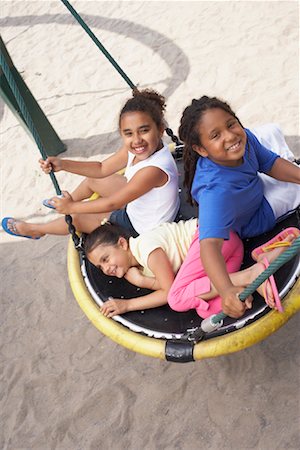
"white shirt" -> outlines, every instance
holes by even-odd
[[[140,170],[145,167],[157,167],[162,170],[167,174],[168,178],[167,182],[161,187],[152,188],[149,192],[134,200],[128,204],[126,210],[130,220],[135,230],[139,233],[152,229],[161,223],[174,221],[180,205],[178,182],[178,171],[173,157],[167,145],[165,145],[162,149],[155,152],[149,158],[132,165],[135,155],[129,152],[127,167],[124,174],[128,182]]]

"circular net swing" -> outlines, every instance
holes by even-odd
[[[132,312],[109,319],[101,314],[99,306],[110,297],[127,298],[137,297],[148,292],[131,285],[127,281],[108,277],[98,271],[86,259],[80,245],[80,240],[73,225],[71,216],[65,216],[71,235],[68,251],[68,270],[71,286],[75,297],[85,314],[101,332],[127,348],[145,355],[178,362],[184,362],[222,355],[237,351],[259,342],[274,332],[300,309],[300,258],[299,254],[300,238],[297,238],[292,247],[285,252],[290,257],[281,260],[279,271],[274,261],[264,273],[266,278],[276,271],[275,276],[280,296],[283,301],[284,313],[279,313],[269,308],[258,294],[254,294],[255,299],[253,308],[247,311],[241,319],[237,320],[224,316],[212,332],[204,332],[202,328],[202,319],[193,311],[185,313],[178,313],[165,306],[149,310]],[[47,156],[41,141],[22,96],[11,75],[5,60],[1,54],[1,66],[27,124],[44,160]],[[251,264],[249,255],[252,249],[267,241],[282,229],[292,226],[300,228],[300,212],[298,208],[281,221],[272,232],[244,242],[245,246],[245,256],[243,268]],[[170,129],[165,130],[175,143],[174,155],[180,171],[181,161],[181,145]],[[182,218],[186,219],[196,215],[195,211],[191,210],[182,202]],[[106,55],[128,84],[133,88],[133,84],[111,57]],[[57,195],[62,194],[55,176],[51,171],[50,175]],[[75,17],[77,13],[66,0],[62,0]],[[90,31],[90,35],[100,49],[101,44]],[[256,289],[253,285],[247,295]]]
[[[196,311],[180,312],[173,311],[168,305],[142,311],[133,311],[110,319],[103,316],[98,308],[110,297],[129,299],[147,294],[151,291],[134,286],[125,280],[107,276],[93,266],[86,258],[83,252],[78,253],[70,239],[68,251],[68,268],[70,284],[74,294],[81,308],[96,327],[104,334],[113,340],[129,349],[145,355],[178,362],[184,362],[227,354],[243,349],[256,343],[267,337],[278,329],[294,314],[300,309],[300,239],[298,238],[298,248],[294,249],[292,258],[286,261],[274,274],[280,297],[283,302],[284,312],[280,313],[269,308],[262,297],[255,291],[252,310],[247,310],[243,317],[237,320],[229,317],[224,318],[221,326],[210,332],[203,332],[201,326],[203,320],[197,315]],[[252,250],[270,239],[283,229],[292,226],[300,228],[300,207],[279,222],[273,230],[260,236],[244,241],[245,254],[242,269],[252,265],[253,261],[250,256]],[[182,202],[182,218],[186,219],[195,216],[195,211]],[[177,164],[180,170],[182,160],[177,160]]]
[[[300,274],[299,241],[298,248],[294,253],[298,254],[276,272],[275,276],[281,298],[285,298],[285,311],[282,315],[275,311],[271,311],[259,295],[255,294],[254,307],[238,320],[227,317],[222,321],[222,325],[215,328],[214,332],[204,333],[201,329],[201,319],[195,311],[177,313],[166,306],[148,310],[131,312],[109,319],[101,314],[99,308],[109,297],[124,298],[131,298],[140,296],[151,292],[132,285],[125,280],[120,280],[114,277],[107,277],[95,268],[85,257],[83,252],[76,252],[71,239],[68,251],[68,266],[70,283],[74,294],[80,306],[96,327],[102,332],[117,342],[132,350],[148,355],[175,361],[187,361],[223,354],[242,349],[259,341],[270,334],[286,322],[300,307],[299,282],[295,283]],[[298,209],[292,213],[281,222],[277,226],[272,232],[245,242],[245,256],[242,269],[252,264],[250,256],[251,250],[271,238],[282,229],[291,226],[300,227],[300,214]],[[73,16],[86,32],[104,55],[111,63],[132,90],[136,87],[123,71],[72,6],[67,0],[61,0]],[[174,156],[180,173],[182,164],[182,146],[178,139],[173,135],[172,130],[167,128],[166,132],[175,144]],[[182,218],[197,217],[196,211],[191,209],[182,200],[181,204]]]

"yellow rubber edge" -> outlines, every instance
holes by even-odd
[[[74,246],[72,239],[70,237],[68,249],[68,272],[70,284],[74,295],[80,307],[95,327],[105,335],[117,343],[135,352],[156,358],[165,359],[165,349],[166,341],[162,339],[151,338],[132,331],[111,319],[109,319],[102,315],[98,306],[93,299],[88,291],[84,282],[80,267],[79,255]],[[274,310],[257,320],[252,324],[241,329],[206,341],[200,342],[194,346],[193,356],[195,360],[211,358],[236,352],[251,346],[266,338],[277,330],[282,326],[295,314],[300,310],[300,278],[296,283],[283,301],[284,312],[280,313]]]
[[[195,345],[193,354],[195,360],[217,357],[218,356],[236,352],[251,346],[263,340],[279,329],[282,326],[295,314],[300,310],[300,280],[299,278],[291,290],[288,294],[287,294],[282,302],[284,309],[283,313],[273,310],[251,324],[245,327],[225,335],[201,342]]]
[[[161,339],[156,339],[140,335],[128,329],[122,325],[102,315],[98,306],[91,296],[85,285],[80,268],[80,264],[78,252],[74,247],[72,239],[70,237],[68,248],[68,272],[70,284],[74,295],[80,307],[96,328],[115,342],[135,352],[140,353],[146,356],[151,356],[156,358],[165,359],[165,341]]]

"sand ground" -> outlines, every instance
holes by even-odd
[[[236,354],[187,364],[175,364],[144,357],[117,345],[94,328],[75,301],[68,280],[66,263],[68,239],[54,236],[35,241],[10,237],[0,230],[1,249],[1,418],[0,449],[74,450],[85,449],[141,450],[252,449],[269,450],[298,449],[300,445],[299,424],[300,401],[299,396],[300,363],[299,354],[299,314],[265,341]],[[238,1],[219,2],[192,1],[77,1],[72,3],[132,80],[142,87],[153,87],[166,95],[168,104],[167,117],[172,129],[177,130],[182,110],[194,98],[204,94],[221,96],[231,104],[244,124],[249,127],[268,122],[280,124],[293,151],[299,156],[299,46],[298,1]],[[2,37],[15,64],[68,149],[62,156],[80,159],[102,159],[115,150],[119,141],[117,128],[118,112],[124,100],[130,96],[130,89],[105,59],[60,1],[2,1],[0,22]],[[34,221],[48,221],[56,215],[40,205],[42,200],[54,192],[49,178],[39,172],[37,147],[5,104],[1,102],[1,217],[11,215]],[[61,187],[71,191],[81,178],[66,174],[57,174]]]

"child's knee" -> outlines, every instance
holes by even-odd
[[[172,310],[179,312],[186,311],[186,310],[182,304],[182,300],[181,289],[180,291],[176,290],[172,290],[172,287],[168,294],[167,301]]]

